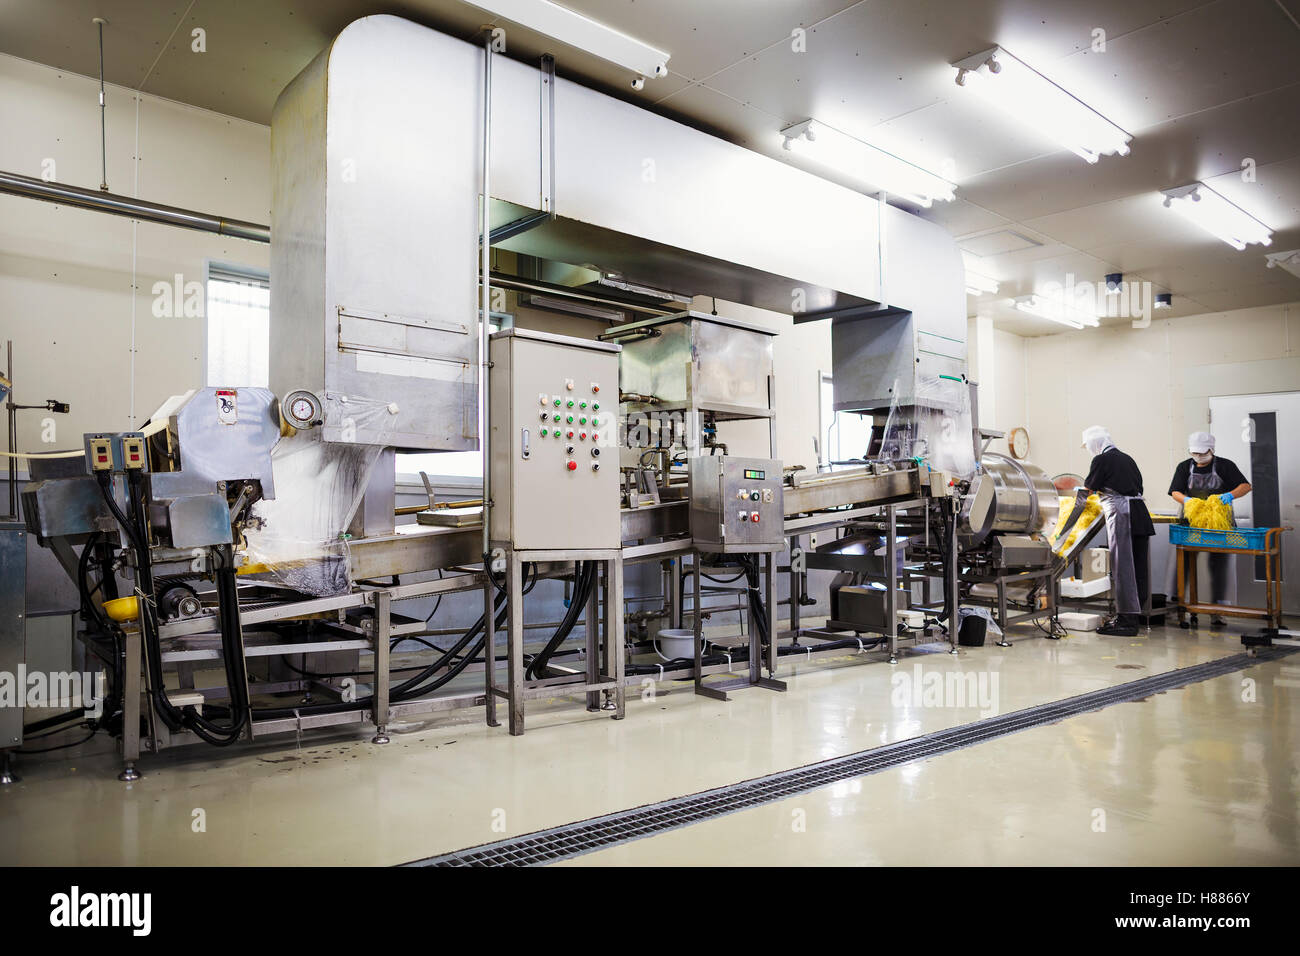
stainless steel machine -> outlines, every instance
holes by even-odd
[[[944,230],[892,207],[516,61],[391,16],[353,23],[281,94],[273,116],[271,388],[205,387],[166,403],[139,432],[88,435],[84,456],[36,466],[23,498],[25,529],[53,551],[82,596],[82,642],[112,673],[108,727],[119,739],[128,780],[142,754],[197,741],[217,746],[308,728],[370,724],[380,745],[394,720],[480,706],[489,725],[505,699],[512,734],[524,731],[524,700],[579,696],[590,710],[622,717],[629,682],[693,680],[699,692],[726,697],[712,677],[747,668],[741,683],[779,690],[781,658],[878,649],[896,661],[901,644],[943,628],[955,652],[957,610],[984,574],[1009,577],[1036,567],[1053,505],[1033,467],[984,455],[965,371],[965,308],[960,254]],[[832,323],[836,409],[872,416],[877,441],[851,463],[802,465],[777,459],[774,330],[722,315],[663,307],[667,299],[626,289],[674,289],[673,299],[705,294]],[[491,265],[493,248],[616,284],[544,285],[547,297],[616,305],[639,318],[575,339],[513,327],[488,338],[482,322],[493,287],[538,290],[540,280]],[[398,522],[393,460],[397,452],[481,449],[483,417],[490,461],[481,502],[450,510],[433,497],[412,523]],[[390,658],[402,637],[425,635],[439,620],[399,609],[464,591],[483,594],[481,618],[398,673]],[[546,578],[564,581],[568,606],[543,641],[526,642],[525,595]],[[654,633],[691,620],[695,658],[654,657]],[[705,617],[735,610],[747,634],[732,648],[703,633]],[[743,453],[726,431],[742,421],[764,421],[767,444]],[[789,553],[789,631],[779,630],[778,562]],[[810,594],[808,571],[825,568],[847,575],[832,594]],[[831,627],[802,627],[802,609],[821,601],[834,606]],[[636,179],[643,155],[678,156],[652,183]],[[498,682],[495,630],[506,630],[507,680]],[[110,617],[104,602],[135,595],[135,611]],[[641,564],[639,594],[624,594],[624,570]],[[920,627],[900,623],[908,606],[923,613]],[[493,135],[506,137],[505,159],[490,155]]]

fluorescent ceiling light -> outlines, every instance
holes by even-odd
[[[1271,245],[1272,231],[1253,217],[1200,182],[1164,191],[1164,207],[1172,208],[1182,216],[1239,250],[1243,250],[1250,244]]]
[[[1060,300],[1036,293],[1017,297],[1013,301],[1015,308],[1020,311],[1056,322],[1076,329],[1099,326],[1099,320],[1096,315]]]
[[[1090,163],[1096,163],[1102,155],[1128,155],[1130,135],[1068,92],[1055,84],[1000,47],[995,48],[951,64],[957,69],[957,85],[976,92],[993,104],[1069,149]]]
[[[545,0],[468,0],[473,6],[633,71],[638,78],[667,76],[669,54],[567,8]]]
[[[954,197],[955,184],[927,170],[816,120],[812,119],[781,129],[785,148],[804,154],[815,161],[831,167],[890,193],[929,208],[934,200],[952,201]]]
[[[1267,268],[1275,268],[1279,267],[1300,278],[1300,249],[1284,252],[1270,253],[1266,255]]]
[[[966,293],[977,297],[985,293],[996,294],[999,288],[998,281],[968,270],[965,273]]]

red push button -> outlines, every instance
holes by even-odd
[[[759,513],[755,512],[751,515],[750,519],[752,522],[757,523],[760,521],[760,517]]]
[[[576,461],[568,460],[566,466],[568,471],[573,471],[577,469]]]

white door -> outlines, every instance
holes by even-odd
[[[1211,431],[1216,440],[1216,454],[1234,461],[1254,487],[1251,494],[1233,504],[1238,525],[1254,527],[1290,525],[1298,529],[1283,534],[1283,607],[1288,614],[1300,613],[1300,438],[1300,391],[1210,398]],[[1237,597],[1239,605],[1264,607],[1263,563],[1243,556],[1236,561]]]

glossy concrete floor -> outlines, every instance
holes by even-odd
[[[1002,713],[1240,652],[1236,633],[1156,629],[1134,640],[1077,634],[1059,642],[1042,639],[1031,626],[1017,630],[1012,648],[965,649],[955,658],[937,647],[908,653],[893,668],[878,657],[782,662],[789,693],[746,688],[724,703],[697,697],[681,684],[630,697],[625,721],[589,714],[574,699],[535,704],[523,738],[483,726],[480,710],[395,728],[389,746],[376,746],[360,731],[329,737],[282,738],[229,752],[192,748],[144,758],[142,780],[122,785],[111,741],[22,760],[20,783],[0,790],[0,864],[395,864],[734,782],[979,719],[984,704]],[[1120,705],[568,861],[573,865],[789,864],[1300,864],[1300,659],[1297,655],[1133,703]],[[957,670],[982,685],[988,696],[980,704],[912,691],[910,683]]]

